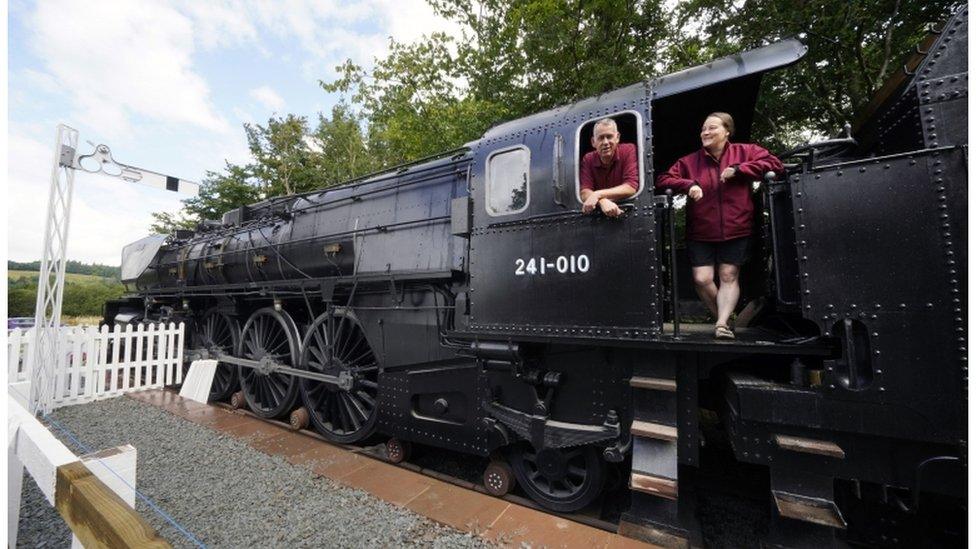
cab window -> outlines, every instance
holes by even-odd
[[[529,178],[530,152],[525,146],[495,152],[488,158],[486,172],[486,208],[489,214],[495,216],[523,212],[529,205]]]
[[[644,169],[642,124],[640,115],[634,111],[629,111],[590,120],[582,124],[577,131],[575,168],[576,172],[576,196],[578,201],[582,202],[580,195],[580,170],[584,159],[587,154],[595,151],[592,141],[596,124],[605,118],[610,118],[615,122],[620,135],[618,149],[620,144],[630,144],[636,146],[638,166],[638,194],[644,189]]]

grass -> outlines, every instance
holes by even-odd
[[[108,277],[102,277],[94,275],[79,274],[73,273],[65,273],[65,280],[70,283],[88,284],[107,283],[118,283],[118,280]],[[16,280],[21,278],[25,278],[36,281],[39,275],[38,271],[14,270],[8,270],[8,280]]]

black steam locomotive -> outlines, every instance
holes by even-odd
[[[123,279],[132,294],[106,306],[106,322],[183,320],[191,327],[190,355],[221,360],[211,397],[224,400],[239,391],[254,414],[270,418],[295,413],[328,439],[351,444],[379,434],[391,437],[391,457],[402,458],[410,441],[492,458],[485,479],[489,491],[505,493],[515,478],[524,492],[547,508],[568,513],[597,500],[610,473],[624,472],[630,501],[620,520],[621,533],[670,546],[701,542],[696,506],[708,482],[745,477],[771,509],[766,541],[788,545],[910,542],[920,522],[938,523],[949,540],[965,540],[965,519],[954,520],[966,493],[967,319],[967,7],[963,7],[885,87],[848,136],[809,145],[783,155],[790,167],[784,177],[756,183],[757,231],[734,341],[717,341],[699,325],[680,321],[694,300],[675,228],[677,209],[671,196],[654,195],[654,175],[697,146],[698,125],[711,110],[734,115],[740,138],[748,141],[762,75],[798,61],[806,50],[799,41],[783,41],[495,127],[465,147],[332,188],[244,206],[196,229],[142,239],[123,251]],[[614,117],[624,141],[638,146],[641,188],[618,219],[580,213],[578,167],[597,119]]]

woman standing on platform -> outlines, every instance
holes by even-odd
[[[782,162],[760,145],[728,142],[734,132],[734,121],[728,113],[714,111],[705,118],[700,135],[703,148],[681,158],[666,172],[657,177],[657,190],[671,189],[676,193],[688,195],[686,239],[696,291],[715,319],[715,338],[731,339],[735,337],[727,323],[740,296],[738,279],[739,267],[747,261],[754,209],[751,193],[753,181],[759,181],[767,171],[783,171]],[[721,285],[714,284],[716,265]]]

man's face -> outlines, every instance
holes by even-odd
[[[597,125],[594,129],[594,134],[591,140],[591,144],[598,152],[602,161],[608,163],[613,157],[617,149],[619,142],[620,134],[616,129],[609,125]]]

